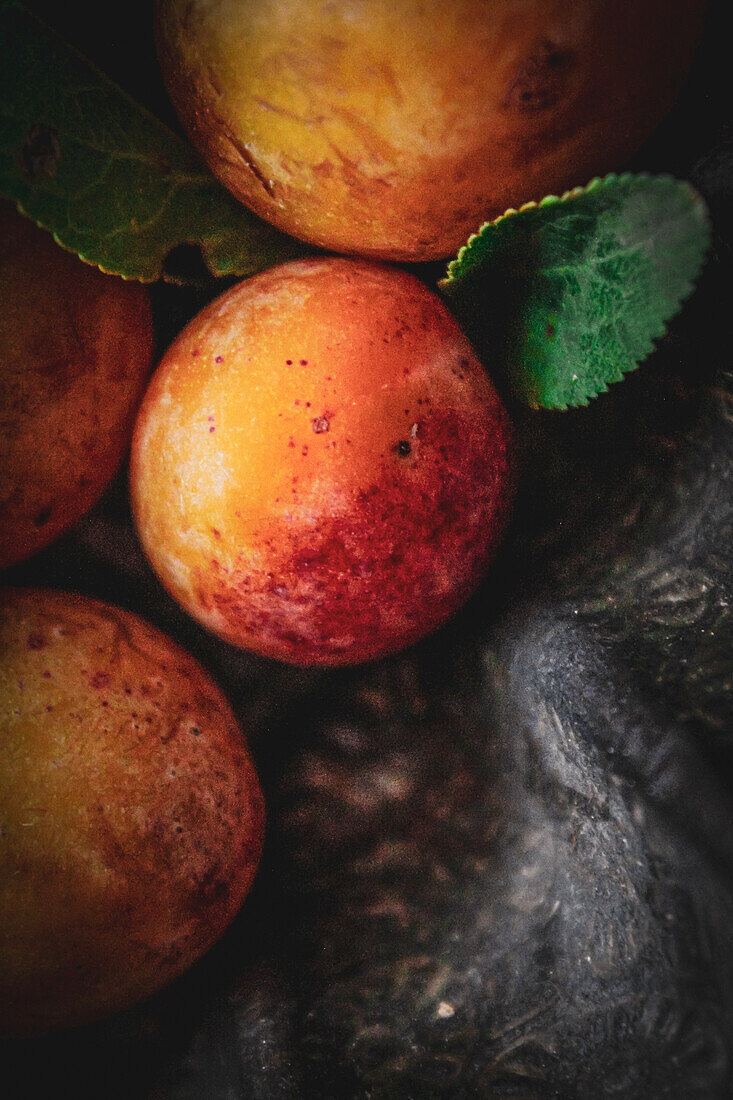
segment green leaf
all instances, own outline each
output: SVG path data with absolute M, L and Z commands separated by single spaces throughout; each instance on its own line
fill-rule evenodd
M 688 183 L 662 176 L 624 174 L 592 180 L 586 187 L 528 204 L 481 227 L 450 264 L 440 285 L 490 369 L 499 357 L 506 366 L 508 384 L 514 395 L 532 407 L 561 408 L 584 404 L 616 382 L 654 350 L 655 341 L 664 335 L 666 324 L 693 289 L 710 243 L 709 217 L 704 202 Z
M 1 3 L 0 8 L 0 194 L 14 201 L 25 214 L 53 233 L 59 243 L 105 271 L 147 282 L 166 276 L 181 281 L 165 268 L 168 255 L 181 244 L 198 246 L 212 274 L 245 276 L 312 250 L 269 226 L 237 201 L 214 179 L 190 146 L 109 80 L 40 20 L 18 3 Z

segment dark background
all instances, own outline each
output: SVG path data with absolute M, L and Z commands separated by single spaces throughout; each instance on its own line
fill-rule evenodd
M 513 409 L 521 451 L 522 481 L 513 527 L 491 576 L 466 609 L 434 637 L 395 658 L 350 671 L 295 670 L 236 651 L 206 634 L 166 596 L 144 561 L 130 520 L 124 468 L 98 506 L 62 541 L 7 574 L 8 583 L 46 584 L 100 595 L 147 617 L 191 650 L 224 686 L 253 744 L 269 805 L 269 836 L 255 890 L 224 940 L 185 976 L 149 1002 L 92 1028 L 3 1048 L 11 1096 L 44 1097 L 63 1088 L 78 1096 L 201 1100 L 247 1097 L 484 1097 L 715 1100 L 733 1095 L 733 715 L 732 622 L 733 450 L 730 407 L 731 101 L 725 3 L 713 4 L 694 69 L 677 106 L 629 167 L 668 172 L 695 182 L 710 205 L 715 233 L 713 253 L 699 286 L 650 361 L 589 407 L 560 414 Z M 30 3 L 139 102 L 177 129 L 155 62 L 150 3 L 115 8 Z M 159 351 L 223 283 L 212 280 L 196 288 L 152 287 Z M 455 1008 L 452 1017 L 435 1014 L 440 1001 Z

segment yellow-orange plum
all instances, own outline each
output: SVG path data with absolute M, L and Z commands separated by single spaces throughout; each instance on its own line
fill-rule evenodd
M 152 364 L 153 330 L 148 288 L 105 274 L 57 246 L 52 237 L 6 204 L 0 206 L 0 303 L 0 569 L 20 561 L 53 541 L 90 508 L 111 481 L 128 447 L 135 413 Z
M 437 296 L 412 275 L 374 263 L 326 257 L 285 264 L 238 284 L 205 308 L 173 342 L 154 375 L 140 409 L 132 443 L 131 482 L 134 513 L 142 544 L 165 586 L 192 616 L 223 639 L 265 655 L 301 664 L 351 664 L 397 650 L 437 628 L 473 591 L 497 546 L 507 520 L 513 483 L 510 427 L 505 408 L 461 330 Z
M 634 153 L 672 106 L 689 67 L 703 19 L 703 0 L 698 0 L 606 0 L 261 0 L 157 0 L 157 39 L 161 68 L 178 117 L 215 174 L 243 202 L 287 233 L 332 250 L 391 260 L 429 259 L 451 255 L 481 223 L 511 207 L 587 181 L 591 176 L 617 169 Z
M 129 612 L 86 598 L 52 591 L 8 589 L 0 594 L 0 736 L 1 740 L 0 801 L 0 1033 L 32 1034 L 86 1023 L 130 1005 L 166 985 L 212 945 L 236 914 L 254 878 L 263 839 L 263 798 L 250 754 L 228 702 L 199 664 L 164 635 Z

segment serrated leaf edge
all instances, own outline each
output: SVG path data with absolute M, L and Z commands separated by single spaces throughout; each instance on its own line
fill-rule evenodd
M 92 72 L 102 84 L 111 89 L 151 125 L 168 135 L 179 147 L 179 152 L 186 159 L 187 172 L 176 170 L 180 180 L 196 185 L 214 184 L 226 196 L 226 189 L 216 178 L 190 144 L 147 107 L 139 102 L 75 45 L 69 41 L 40 15 L 18 0 L 0 0 L 0 14 L 14 9 L 29 17 Z M 64 250 L 105 274 L 121 278 L 125 281 L 151 285 L 161 280 L 180 285 L 186 284 L 168 276 L 165 270 L 166 256 L 152 269 L 146 273 L 131 274 L 122 272 L 116 267 L 107 266 L 92 257 L 90 249 L 71 246 L 63 242 L 60 236 L 64 231 L 55 229 L 28 211 L 21 200 L 2 191 L 0 199 L 13 203 L 20 214 L 30 220 L 39 228 L 51 234 L 56 244 Z M 177 241 L 174 247 L 189 245 L 200 249 L 203 261 L 212 278 L 244 277 L 240 270 L 224 271 L 215 270 L 212 260 L 214 245 L 210 237 L 202 234 L 197 238 Z M 308 247 L 305 242 L 291 239 L 305 251 Z M 253 211 L 247 211 L 255 218 L 262 221 Z
M 685 187 L 691 194 L 696 206 L 702 214 L 707 236 L 697 271 L 672 302 L 669 319 L 661 323 L 658 330 L 650 335 L 648 341 L 648 350 L 639 356 L 624 369 L 619 369 L 617 376 L 607 378 L 598 388 L 588 393 L 585 399 L 572 405 L 564 404 L 550 404 L 539 406 L 554 411 L 565 411 L 569 408 L 578 407 L 586 407 L 591 401 L 609 390 L 610 386 L 618 384 L 630 373 L 636 370 L 654 351 L 657 345 L 669 332 L 669 322 L 676 315 L 695 290 L 698 277 L 704 266 L 712 244 L 710 216 L 705 200 L 688 181 L 680 180 L 669 174 L 633 173 L 625 173 L 618 176 L 603 177 L 602 184 L 610 178 L 627 181 L 630 177 L 636 179 L 641 178 L 667 181 Z M 565 194 L 560 201 L 568 196 Z
M 595 176 L 586 185 L 578 185 L 558 195 L 549 194 L 539 200 L 532 200 L 524 203 L 518 208 L 510 207 L 495 218 L 484 222 L 467 240 L 447 266 L 445 275 L 437 284 L 441 291 L 450 293 L 453 286 L 460 281 L 461 275 L 455 271 L 480 238 L 489 230 L 496 227 L 505 220 L 533 209 L 567 202 L 613 184 L 629 182 L 633 180 L 646 180 L 673 183 L 689 190 L 695 204 L 704 211 L 706 224 L 709 220 L 706 204 L 702 197 L 689 181 L 679 179 L 670 173 L 633 172 L 609 173 L 603 177 Z
M 648 350 L 624 369 L 620 369 L 615 377 L 609 377 L 596 389 L 586 395 L 584 399 L 576 401 L 572 404 L 555 404 L 551 403 L 543 404 L 538 403 L 529 407 L 538 408 L 544 408 L 550 411 L 567 411 L 568 408 L 587 407 L 590 402 L 609 390 L 610 386 L 615 385 L 624 380 L 627 375 L 638 369 L 641 364 L 653 353 L 657 344 L 668 334 L 668 325 L 665 321 L 660 327 L 660 330 L 649 337 Z M 695 287 L 695 280 L 692 279 L 674 304 L 672 316 L 677 314 L 685 302 L 691 295 Z
M 60 238 L 58 233 L 29 212 L 20 201 L 12 199 L 5 199 L 14 204 L 19 214 L 31 221 L 40 229 L 50 234 L 56 244 L 66 252 L 75 256 L 89 266 L 96 268 L 104 274 L 118 277 L 128 282 L 137 282 L 149 285 L 161 279 L 162 270 L 156 275 L 145 277 L 125 274 L 115 269 L 105 267 L 97 261 L 90 258 L 75 248 L 64 243 Z
M 694 291 L 697 279 L 711 247 L 711 232 L 710 215 L 703 197 L 689 181 L 677 178 L 670 173 L 626 172 L 622 173 L 610 173 L 602 177 L 594 177 L 585 185 L 578 185 L 558 195 L 550 194 L 539 200 L 528 201 L 517 208 L 510 207 L 502 214 L 483 223 L 476 232 L 472 234 L 447 266 L 446 274 L 437 284 L 441 291 L 450 295 L 451 291 L 461 280 L 462 276 L 454 271 L 462 262 L 466 255 L 487 230 L 494 228 L 507 219 L 532 209 L 566 202 L 616 183 L 627 183 L 633 180 L 645 180 L 671 183 L 684 188 L 690 193 L 694 206 L 702 215 L 707 237 L 699 268 L 695 275 L 687 284 L 673 303 L 670 318 L 676 315 Z M 573 404 L 564 403 L 541 403 L 535 399 L 524 399 L 530 408 L 552 411 L 566 411 L 570 408 L 584 407 L 639 367 L 644 360 L 654 351 L 657 343 L 667 335 L 669 325 L 664 321 L 657 332 L 650 335 L 647 351 L 624 369 L 620 369 L 616 377 L 611 377 Z

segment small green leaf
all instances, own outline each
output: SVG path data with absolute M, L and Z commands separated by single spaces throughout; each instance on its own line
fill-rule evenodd
M 166 257 L 182 244 L 198 246 L 212 274 L 245 276 L 312 250 L 269 226 L 232 197 L 204 167 L 191 147 L 114 84 L 19 3 L 0 3 L 0 194 L 14 201 L 24 213 L 53 233 L 59 243 L 105 271 L 150 282 L 166 274 Z
M 499 357 L 506 364 L 508 385 L 515 395 L 532 407 L 561 408 L 586 404 L 652 352 L 665 327 L 694 287 L 710 243 L 709 217 L 704 202 L 689 184 L 669 177 L 627 174 L 592 180 L 586 187 L 528 204 L 481 227 L 450 264 L 440 285 L 490 369 Z

